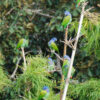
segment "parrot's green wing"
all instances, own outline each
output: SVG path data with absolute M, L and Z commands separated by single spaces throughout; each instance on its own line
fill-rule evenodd
M 67 16 L 65 17 L 64 18 L 62 22 L 62 27 L 63 25 L 65 29 L 70 23 L 72 19 L 71 16 Z
M 58 52 L 59 54 L 59 50 L 57 46 L 53 41 L 51 44 L 51 49 L 52 49 Z
M 77 4 L 81 3 L 80 2 L 80 0 L 76 0 Z
M 17 48 L 21 48 L 22 45 L 24 41 L 24 39 L 20 39 L 17 45 Z
M 41 100 L 46 96 L 47 92 L 43 90 L 40 92 L 40 94 L 38 100 Z
M 73 76 L 75 71 L 74 67 L 72 67 L 71 77 L 72 76 Z
M 76 7 L 80 6 L 79 5 L 79 3 L 81 3 L 85 1 L 88 1 L 86 0 L 75 0 L 76 4 Z
M 17 49 L 23 47 L 27 47 L 28 45 L 28 40 L 24 39 L 20 39 L 17 45 Z
M 68 60 L 66 60 L 63 62 L 62 71 L 62 72 L 65 78 L 66 79 L 68 72 L 69 67 L 69 63 Z M 65 67 L 66 66 L 68 67 Z
M 48 65 L 48 69 L 49 71 L 53 71 L 55 67 L 55 66 L 54 62 L 52 65 Z

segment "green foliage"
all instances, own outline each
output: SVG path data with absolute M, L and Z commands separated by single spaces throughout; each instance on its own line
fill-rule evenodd
M 95 57 L 99 59 L 100 61 L 100 33 L 99 35 L 100 31 L 100 25 L 98 24 L 94 25 L 96 24 L 94 24 L 90 21 L 89 21 L 85 23 L 89 23 L 84 27 L 86 30 L 85 34 L 86 32 L 86 43 L 83 48 L 84 48 L 85 52 L 87 52 L 87 54 L 92 55 L 90 54 L 95 54 Z
M 88 81 L 86 81 L 86 82 L 75 85 L 70 85 L 68 94 L 74 99 L 83 100 L 99 100 L 100 98 L 100 80 L 98 79 L 92 79 Z
M 25 71 L 22 75 L 21 74 L 17 80 L 16 86 L 15 87 L 15 91 L 16 91 L 20 94 L 21 94 L 25 97 L 29 99 L 30 99 L 34 98 L 34 100 L 35 100 L 35 97 L 37 97 L 39 93 L 43 87 L 44 86 L 46 85 L 50 87 L 52 86 L 51 84 L 53 83 L 47 78 L 49 75 L 45 69 L 43 68 L 45 68 L 47 64 L 46 59 L 38 57 L 32 57 L 31 59 L 31 57 L 27 59 L 28 64 L 27 67 L 27 71 Z
M 56 95 L 53 93 L 51 93 L 51 96 L 47 99 L 50 100 L 59 100 L 60 98 L 60 94 L 56 94 Z M 69 97 L 66 97 L 66 100 L 74 100 Z
M 1 51 L 0 52 L 0 66 L 3 66 L 5 63 L 4 59 L 5 61 L 5 59 Z
M 10 82 L 10 78 L 9 80 L 8 78 L 4 72 L 2 67 L 0 65 L 0 92 L 2 92 L 2 90 L 6 85 L 8 87 L 9 86 L 11 81 Z
M 2 98 L 6 100 L 10 100 L 12 99 L 16 100 L 16 99 L 20 100 L 21 99 L 23 100 L 25 98 L 29 100 L 37 100 L 38 97 L 41 90 L 42 90 L 43 86 L 47 86 L 51 89 L 50 90 L 52 94 L 52 87 L 54 86 L 54 82 L 48 78 L 50 77 L 49 73 L 46 70 L 45 68 L 47 67 L 47 62 L 46 58 L 40 57 L 36 56 L 38 57 L 29 57 L 27 58 L 28 66 L 27 64 L 27 69 L 24 73 L 19 76 L 18 76 L 16 80 L 12 82 L 12 86 L 8 87 L 5 88 L 3 93 L 2 94 L 3 97 Z

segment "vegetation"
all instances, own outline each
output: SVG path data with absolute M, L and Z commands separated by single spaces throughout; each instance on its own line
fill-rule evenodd
M 48 43 L 52 37 L 57 37 L 57 45 L 59 49 L 59 56 L 63 57 L 63 47 L 64 47 L 62 42 L 64 39 L 65 30 L 61 26 L 62 21 L 64 16 L 64 11 L 66 10 L 70 12 L 72 16 L 72 21 L 68 29 L 68 39 L 75 38 L 77 33 L 81 10 L 81 6 L 76 8 L 74 0 L 0 0 L 0 13 L 1 11 L 0 18 L 0 59 L 0 100 L 37 100 L 39 95 L 43 88 L 43 86 L 48 86 L 50 89 L 50 94 L 47 100 L 59 100 L 60 94 L 61 76 L 59 72 L 54 69 L 49 71 L 48 61 L 48 57 L 52 57 L 54 62 L 56 66 L 55 68 L 59 65 L 58 60 L 55 55 L 52 55 L 49 47 Z M 86 0 L 89 2 L 85 9 L 95 7 L 89 11 L 85 12 L 85 17 L 83 21 L 81 32 L 81 36 L 78 43 L 77 50 L 74 63 L 75 72 L 72 80 L 78 81 L 79 82 L 74 84 L 72 83 L 69 85 L 68 94 L 66 97 L 66 100 L 100 100 L 100 85 L 99 87 L 100 82 L 99 78 L 100 78 L 100 0 Z M 22 55 L 23 51 L 21 51 L 21 47 L 17 48 L 18 41 L 22 39 L 28 40 L 24 49 L 24 55 Z M 72 50 L 67 46 L 67 54 L 71 57 Z M 11 76 L 17 65 L 17 69 L 14 77 L 12 79 Z M 23 70 L 25 66 L 27 66 L 27 70 Z M 64 62 L 60 62 L 61 65 Z
M 100 80 L 96 79 L 92 79 L 83 83 L 81 83 L 77 85 L 71 85 L 70 87 L 72 91 L 71 92 L 69 88 L 69 95 L 73 97 L 73 99 L 86 100 L 95 100 L 93 99 L 98 100 L 100 99 L 100 87 L 99 83 L 100 85 Z

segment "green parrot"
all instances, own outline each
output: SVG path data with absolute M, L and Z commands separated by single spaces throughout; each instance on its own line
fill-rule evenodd
M 71 16 L 70 12 L 66 11 L 64 12 L 65 16 L 62 22 L 62 27 L 63 25 L 65 29 L 69 24 L 70 24 L 72 20 L 72 16 Z
M 17 49 L 24 47 L 27 47 L 28 45 L 28 40 L 24 39 L 20 39 L 17 45 Z
M 80 5 L 80 1 L 82 0 L 75 0 L 76 4 L 76 8 L 77 7 Z
M 77 7 L 81 5 L 79 4 L 85 1 L 88 1 L 86 0 L 75 0 L 76 6 Z
M 42 91 L 41 91 L 39 96 L 38 99 L 39 100 L 47 100 L 47 99 L 49 95 L 49 87 L 48 86 L 44 86 Z
M 56 40 L 57 42 L 57 38 L 55 37 L 54 37 L 48 42 L 48 46 L 51 47 L 49 48 L 59 53 L 59 50 L 55 42 Z
M 64 79 L 68 78 L 67 77 L 68 72 L 70 64 L 70 60 L 71 60 L 69 56 L 67 55 L 64 56 L 64 61 L 62 67 L 62 72 L 64 76 Z M 74 67 L 72 67 L 71 77 L 70 77 L 71 79 L 75 71 Z
M 55 64 L 51 57 L 49 57 L 48 60 L 48 70 L 51 71 L 55 69 Z

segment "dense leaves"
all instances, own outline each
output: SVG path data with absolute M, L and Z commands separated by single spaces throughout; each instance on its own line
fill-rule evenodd
M 50 98 L 47 100 L 55 100 L 59 98 L 59 94 L 55 96 L 54 91 L 52 91 L 52 86 L 51 84 L 55 81 L 54 80 L 47 79 L 51 77 L 47 72 L 46 68 L 47 62 L 46 58 L 37 57 L 33 57 L 27 58 L 27 61 L 28 69 L 24 74 L 23 71 L 23 62 L 21 59 L 20 63 L 20 67 L 19 67 L 17 72 L 16 79 L 15 79 L 11 81 L 8 77 L 12 73 L 16 66 L 17 60 L 18 62 L 20 55 L 21 57 L 21 51 L 15 47 L 17 47 L 17 45 L 18 41 L 23 38 L 27 40 L 29 40 L 29 44 L 27 48 L 25 48 L 25 52 L 30 51 L 31 51 L 30 55 L 42 54 L 46 56 L 50 54 L 48 46 L 48 41 L 53 37 L 57 37 L 58 41 L 57 40 L 57 44 L 59 48 L 60 55 L 62 56 L 63 48 L 63 43 L 60 42 L 60 40 L 63 40 L 65 30 L 61 27 L 61 23 L 63 19 L 64 15 L 64 11 L 67 10 L 71 13 L 73 18 L 68 30 L 68 39 L 75 37 L 78 29 L 78 23 L 81 10 L 81 6 L 76 8 L 74 0 L 0 0 L 0 13 L 1 11 L 0 18 L 0 67 L 0 75 L 0 99 L 3 100 L 9 100 L 13 99 L 18 100 L 22 100 L 27 98 L 29 100 L 33 98 L 37 100 L 38 94 L 41 90 L 42 88 L 45 84 L 49 86 L 50 86 L 51 91 Z M 82 82 L 92 77 L 100 78 L 100 22 L 100 12 L 99 14 L 100 8 L 100 0 L 88 0 L 89 2 L 86 8 L 87 9 L 90 7 L 94 6 L 94 9 L 85 13 L 85 18 L 82 27 L 81 33 L 82 37 L 80 38 L 75 59 L 74 66 L 76 70 L 75 74 L 74 79 L 77 79 Z M 91 80 L 84 83 L 73 86 L 70 92 L 69 96 L 75 99 L 83 100 L 87 99 L 88 100 L 92 100 L 92 98 L 96 100 L 100 99 L 99 95 L 99 80 Z M 68 55 L 71 55 L 71 48 L 70 50 L 69 46 L 67 51 Z M 93 84 L 96 83 L 98 84 Z

